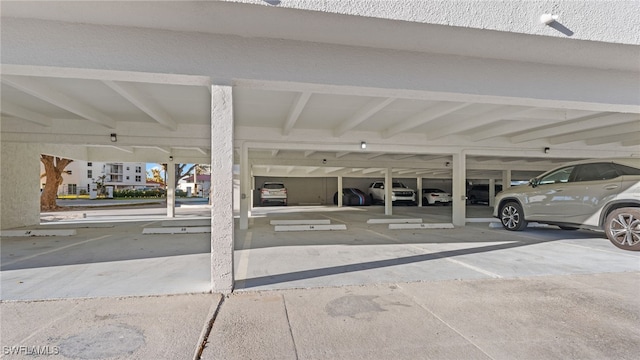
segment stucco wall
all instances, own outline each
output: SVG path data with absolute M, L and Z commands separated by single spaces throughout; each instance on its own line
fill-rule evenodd
M 626 44 L 640 44 L 640 2 L 629 0 L 586 0 L 582 1 L 568 0 L 528 0 L 524 1 L 486 0 L 460 0 L 438 1 L 416 0 L 351 0 L 329 1 L 305 0 L 226 0 L 232 2 L 259 4 L 275 7 L 287 8 L 406 21 L 413 22 L 512 32 L 518 33 L 562 37 L 567 36 L 551 27 L 543 26 L 539 21 L 539 17 L 547 12 L 558 16 L 558 22 L 574 32 L 572 37 L 576 39 Z
M 0 229 L 6 229 L 39 224 L 39 174 L 39 149 L 31 144 L 3 143 L 0 146 Z

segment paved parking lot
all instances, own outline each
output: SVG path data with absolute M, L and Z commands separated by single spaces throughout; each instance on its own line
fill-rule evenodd
M 160 208 L 51 214 L 59 220 L 37 228 L 73 228 L 78 234 L 67 237 L 2 237 L 1 280 L 2 346 L 12 352 L 7 358 L 21 358 L 34 348 L 54 358 L 153 359 L 160 357 L 206 359 L 322 359 L 383 358 L 404 359 L 427 358 L 511 359 L 568 358 L 595 359 L 634 359 L 639 350 L 640 254 L 622 251 L 611 245 L 602 234 L 588 231 L 565 231 L 552 227 L 534 227 L 518 234 L 487 226 L 487 207 L 470 207 L 468 213 L 476 221 L 463 228 L 390 230 L 387 224 L 367 224 L 370 218 L 384 218 L 382 207 L 355 208 L 293 207 L 254 209 L 250 230 L 236 230 L 235 252 L 236 292 L 227 297 L 209 293 L 210 234 L 142 235 L 143 229 L 188 221 L 207 221 L 207 207 L 178 208 L 176 220 L 166 221 Z M 347 231 L 276 232 L 271 220 L 328 220 L 333 224 L 347 224 Z M 450 222 L 449 207 L 398 207 L 393 218 L 419 218 L 428 223 Z
M 588 231 L 564 231 L 554 227 L 531 228 L 524 232 L 515 233 L 489 227 L 487 222 L 474 222 L 463 228 L 390 230 L 387 224 L 367 224 L 368 219 L 385 217 L 381 206 L 358 208 L 312 207 L 275 207 L 254 209 L 250 230 L 235 231 L 235 265 L 236 291 L 374 284 L 392 282 L 432 281 L 458 279 L 513 278 L 534 276 L 631 272 L 640 270 L 640 254 L 620 250 L 612 246 L 600 233 Z M 142 235 L 144 228 L 161 226 L 165 221 L 157 212 L 163 209 L 144 209 L 96 210 L 84 211 L 85 217 L 70 213 L 56 215 L 63 220 L 39 228 L 74 228 L 78 235 L 66 237 L 6 237 L 2 239 L 2 299 L 30 299 L 195 293 L 208 292 L 210 279 L 210 234 Z M 327 219 L 333 224 L 347 224 L 347 231 L 276 232 L 270 222 L 275 219 Z M 450 222 L 450 207 L 396 207 L 394 218 L 419 218 L 428 223 Z M 193 219 L 207 220 L 207 206 L 181 207 L 174 221 Z M 478 206 L 469 208 L 470 217 L 488 219 L 488 207 Z M 112 223 L 108 220 L 133 219 L 137 221 Z

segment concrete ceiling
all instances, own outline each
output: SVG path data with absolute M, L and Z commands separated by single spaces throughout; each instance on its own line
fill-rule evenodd
M 523 178 L 570 159 L 613 154 L 627 156 L 640 153 L 640 109 L 626 112 L 592 103 L 567 103 L 551 108 L 548 102 L 518 101 L 457 94 L 440 94 L 305 84 L 284 85 L 274 82 L 240 79 L 234 82 L 234 113 L 237 138 L 251 140 L 250 153 L 254 175 L 275 176 L 331 176 L 378 177 L 385 168 L 394 168 L 394 176 L 450 177 L 451 154 L 462 149 L 485 149 L 468 153 L 468 178 L 500 177 L 500 171 L 508 169 Z M 204 76 L 43 67 L 3 64 L 1 80 L 1 119 L 2 141 L 62 144 L 86 148 L 89 158 L 118 157 L 158 162 L 172 154 L 182 162 L 206 162 L 211 153 L 210 124 L 210 78 Z M 572 66 L 637 71 L 637 47 L 591 43 L 587 47 L 560 39 L 423 24 L 399 23 L 389 20 L 300 12 L 294 10 L 213 2 L 185 4 L 166 2 L 149 7 L 141 3 L 85 3 L 63 2 L 40 3 L 3 2 L 2 17 L 22 18 L 237 35 L 411 51 L 428 51 L 438 53 Z M 418 28 L 431 36 L 408 36 Z M 119 141 L 111 143 L 110 134 L 116 133 Z M 376 29 L 376 37 L 361 29 Z M 367 150 L 360 149 L 360 141 L 367 141 Z M 146 17 L 134 16 L 148 10 Z M 297 21 L 284 21 L 294 15 Z M 231 21 L 243 17 L 246 21 Z
M 490 156 L 471 155 L 468 161 L 469 177 L 500 176 L 498 170 L 510 168 L 527 176 L 577 156 L 569 151 L 572 145 L 582 148 L 617 150 L 631 154 L 637 151 L 640 144 L 640 121 L 637 114 L 602 112 L 577 109 L 558 109 L 530 106 L 499 105 L 486 103 L 338 94 L 308 91 L 301 92 L 264 89 L 240 86 L 234 87 L 234 112 L 236 128 L 241 132 L 257 132 L 265 134 L 264 140 L 270 140 L 268 134 L 281 134 L 294 142 L 306 134 L 325 134 L 327 148 L 289 148 L 286 144 L 262 149 L 258 144 L 250 151 L 255 174 L 267 176 L 379 176 L 386 167 L 393 167 L 395 176 L 449 177 L 451 155 L 430 150 L 450 144 L 473 146 L 492 142 L 537 148 L 530 156 L 512 156 L 507 152 Z M 137 82 L 125 81 L 119 76 L 105 77 L 88 74 L 83 78 L 52 77 L 31 75 L 2 75 L 2 123 L 3 141 L 49 142 L 84 146 L 104 152 L 107 147 L 124 155 L 144 151 L 154 152 L 161 157 L 178 152 L 186 159 L 210 156 L 210 93 L 203 79 L 191 78 L 191 85 L 182 78 L 178 81 Z M 403 139 L 426 144 L 424 151 L 403 150 L 399 147 L 381 146 L 375 144 L 403 144 Z M 110 142 L 110 133 L 118 133 L 118 142 Z M 367 150 L 360 149 L 360 141 L 368 141 Z M 553 157 L 543 153 L 544 147 L 549 147 Z

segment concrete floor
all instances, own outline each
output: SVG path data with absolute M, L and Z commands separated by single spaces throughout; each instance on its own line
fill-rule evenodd
M 208 220 L 208 206 L 196 205 L 178 207 L 175 221 L 164 218 L 162 208 L 94 209 L 42 215 L 51 221 L 37 228 L 75 228 L 77 235 L 66 237 L 2 237 L 1 244 L 0 342 L 7 358 L 33 357 L 33 350 L 53 359 L 81 358 L 102 359 L 248 359 L 382 359 L 455 359 L 566 359 L 635 359 L 640 348 L 639 331 L 640 254 L 615 249 L 602 234 L 586 231 L 563 231 L 553 227 L 538 227 L 515 233 L 489 227 L 486 219 L 458 229 L 389 230 L 387 225 L 366 223 L 369 218 L 383 218 L 383 207 L 353 208 L 294 207 L 254 209 L 250 230 L 236 230 L 235 267 L 238 291 L 228 296 L 209 294 L 210 234 L 170 235 L 142 235 L 143 228 Z M 322 219 L 347 225 L 346 231 L 275 232 L 270 219 Z M 449 207 L 403 207 L 394 209 L 394 218 L 418 217 L 431 224 L 450 221 Z M 468 213 L 476 219 L 486 218 L 488 207 L 470 207 Z
M 368 218 L 385 218 L 383 206 L 341 208 L 317 207 L 275 207 L 254 209 L 250 229 L 235 231 L 235 274 L 237 291 L 318 287 L 461 279 L 512 278 L 535 276 L 631 272 L 640 271 L 640 254 L 614 248 L 600 233 L 586 231 L 563 231 L 553 227 L 531 228 L 524 232 L 515 233 L 489 227 L 487 222 L 472 222 L 463 228 L 439 229 L 389 230 L 387 224 L 367 224 Z M 66 237 L 4 237 L 1 243 L 1 300 L 13 300 L 202 293 L 210 290 L 210 234 L 142 235 L 143 228 L 167 225 L 162 207 L 111 210 L 95 209 L 43 214 L 43 218 L 57 219 L 37 228 L 75 228 L 78 235 Z M 273 219 L 328 219 L 334 224 L 347 224 L 347 231 L 274 232 Z M 451 209 L 447 207 L 394 207 L 394 218 L 421 218 L 425 222 L 438 223 L 450 221 Z M 178 208 L 175 221 L 199 219 L 206 221 L 209 211 L 208 205 L 197 204 Z M 491 210 L 484 206 L 469 206 L 469 218 L 488 218 Z

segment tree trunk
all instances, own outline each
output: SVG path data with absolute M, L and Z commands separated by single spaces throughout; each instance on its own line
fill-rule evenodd
M 46 182 L 40 198 L 41 211 L 50 211 L 58 208 L 56 201 L 58 188 L 63 182 L 62 172 L 67 165 L 74 160 L 60 158 L 47 155 L 41 155 L 41 162 L 43 163 L 45 170 Z

